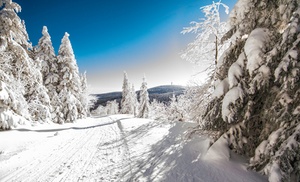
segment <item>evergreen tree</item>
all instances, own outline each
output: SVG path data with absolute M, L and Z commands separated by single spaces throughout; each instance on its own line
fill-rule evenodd
M 138 117 L 141 118 L 148 118 L 149 116 L 149 95 L 147 89 L 147 85 L 145 76 L 144 75 L 142 85 L 140 89 L 140 101 Z
M 81 83 L 81 88 L 82 92 L 80 97 L 80 101 L 83 108 L 83 112 L 81 113 L 81 117 L 84 118 L 88 115 L 89 111 L 88 110 L 89 105 L 88 101 L 89 103 L 88 94 L 88 90 L 87 81 L 86 72 L 83 72 L 85 73 L 80 75 Z
M 132 101 L 132 96 L 130 86 L 128 79 L 128 77 L 126 72 L 124 72 L 124 77 L 122 91 L 121 108 L 121 113 L 124 114 L 134 114 L 134 107 Z
M 51 38 L 48 32 L 48 30 L 46 26 L 44 26 L 42 32 L 43 36 L 39 39 L 38 45 L 36 49 L 35 54 L 36 59 L 40 60 L 41 62 L 41 70 L 43 78 L 43 82 L 46 88 L 47 88 L 47 92 L 50 98 L 51 106 L 51 115 L 53 119 L 54 122 L 56 122 L 60 123 L 61 121 L 53 118 L 59 118 L 59 115 L 61 115 L 59 108 L 61 103 L 59 100 L 58 93 L 59 78 L 58 69 L 58 64 L 54 49 L 52 45 Z
M 168 120 L 171 121 L 184 121 L 188 120 L 187 112 L 188 108 L 187 109 L 188 105 L 185 103 L 189 102 L 184 97 L 184 95 L 181 95 L 177 97 L 173 94 L 171 99 L 169 107 L 167 109 Z
M 221 65 L 217 71 L 219 82 L 213 94 L 213 99 L 209 104 L 204 116 L 205 122 L 204 128 L 210 130 L 217 130 L 226 137 L 230 147 L 237 152 L 252 157 L 249 166 L 269 176 L 269 181 L 299 181 L 300 177 L 300 143 L 299 139 L 300 133 L 300 115 L 299 109 L 300 101 L 299 97 L 300 89 L 299 79 L 300 69 L 299 65 L 300 27 L 300 5 L 298 0 L 287 0 L 270 2 L 266 0 L 259 1 L 251 0 L 239 0 L 230 16 L 230 23 L 231 29 L 223 38 L 232 40 L 231 45 L 222 57 Z
M 28 42 L 29 38 L 23 21 L 19 18 L 17 14 L 21 11 L 21 7 L 16 3 L 15 3 L 10 0 L 0 0 L 0 25 L 1 47 L 1 62 L 4 62 L 2 71 L 6 73 L 2 76 L 4 76 L 2 81 L 5 83 L 7 89 L 11 89 L 12 96 L 14 97 L 16 102 L 14 107 L 9 108 L 13 110 L 18 114 L 23 116 L 29 119 L 28 105 L 24 96 L 25 90 L 25 84 L 22 73 L 26 70 L 28 73 L 28 60 L 29 58 L 26 51 L 32 46 Z
M 27 101 L 29 106 L 29 112 L 31 115 L 31 119 L 34 121 L 41 122 L 45 122 L 49 123 L 51 120 L 51 110 L 52 108 L 50 103 L 50 99 L 48 95 L 46 87 L 43 84 L 42 75 L 40 71 L 41 68 L 40 64 L 41 64 L 39 60 L 36 60 L 33 68 L 31 69 L 33 78 L 32 79 L 32 85 L 28 85 Z
M 106 112 L 109 116 L 110 115 L 118 114 L 119 112 L 119 103 L 115 100 L 111 101 L 108 101 L 106 104 L 106 108 L 105 106 Z
M 155 99 L 150 103 L 150 107 L 149 118 L 160 121 L 166 121 L 168 120 L 168 116 L 167 107 L 164 103 L 160 102 L 159 102 Z
M 43 26 L 42 35 L 43 35 L 39 40 L 36 52 L 36 58 L 39 58 L 41 61 L 41 70 L 43 77 L 44 84 L 49 78 L 50 77 L 55 77 L 50 79 L 54 81 L 54 83 L 57 83 L 58 81 L 58 67 L 56 57 L 52 43 L 51 38 L 48 32 L 48 30 L 46 26 Z
M 134 116 L 137 116 L 138 114 L 138 109 L 139 103 L 137 97 L 137 95 L 135 91 L 134 85 L 132 85 L 131 92 L 131 96 L 133 107 L 133 112 Z
M 85 114 L 85 110 L 80 102 L 82 91 L 81 87 L 81 83 L 78 69 L 72 47 L 69 38 L 69 34 L 65 33 L 60 46 L 58 56 L 59 70 L 59 74 L 61 79 L 59 82 L 58 90 L 62 104 L 63 112 L 66 122 L 74 122 L 77 118 L 81 118 Z

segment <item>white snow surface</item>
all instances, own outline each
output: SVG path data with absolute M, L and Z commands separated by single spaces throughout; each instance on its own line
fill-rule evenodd
M 245 160 L 229 151 L 225 139 L 221 139 L 209 148 L 210 140 L 205 136 L 194 136 L 191 140 L 187 140 L 184 132 L 190 127 L 194 127 L 193 123 L 164 123 L 147 119 L 136 119 L 129 115 L 115 115 L 107 117 L 85 119 L 73 124 L 58 125 L 54 124 L 46 124 L 34 126 L 20 126 L 13 130 L 0 132 L 0 181 L 116 181 L 146 181 L 187 182 L 191 181 L 204 182 L 238 182 L 243 181 L 252 182 L 267 181 L 266 177 L 247 170 Z

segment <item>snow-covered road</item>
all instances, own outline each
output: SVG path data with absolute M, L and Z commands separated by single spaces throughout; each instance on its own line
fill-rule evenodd
M 9 131 L 0 133 L 0 181 L 39 181 L 43 182 L 48 181 L 168 181 L 172 182 L 181 181 L 263 181 L 266 179 L 257 174 L 246 170 L 244 166 L 239 162 L 232 162 L 227 159 L 223 160 L 209 160 L 205 159 L 200 155 L 206 152 L 209 142 L 208 138 L 200 137 L 190 142 L 183 141 L 183 136 L 182 131 L 187 127 L 182 124 L 173 125 L 169 124 L 162 124 L 156 121 L 128 118 L 128 116 L 121 115 L 104 118 L 93 118 L 73 124 L 62 125 L 58 127 L 53 125 L 30 128 L 20 128 L 13 131 Z

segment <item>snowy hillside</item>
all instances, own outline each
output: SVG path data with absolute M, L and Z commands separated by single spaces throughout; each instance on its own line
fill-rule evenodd
M 244 181 L 251 182 L 266 181 L 266 179 L 258 174 L 247 170 L 245 164 L 245 160 L 229 151 L 224 140 L 220 140 L 208 150 L 210 140 L 204 136 L 199 136 L 188 142 L 183 132 L 194 124 L 184 123 L 165 124 L 152 120 L 131 118 L 130 115 L 115 115 L 110 117 L 81 119 L 76 123 L 62 125 L 48 124 L 33 127 L 27 126 L 0 133 L 0 181 L 123 181 L 167 181 L 171 182 L 180 181 L 227 182 Z

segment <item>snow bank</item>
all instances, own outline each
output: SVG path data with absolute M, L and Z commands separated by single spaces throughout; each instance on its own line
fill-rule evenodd
M 220 137 L 209 149 L 206 154 L 204 158 L 206 160 L 229 160 L 230 158 L 230 151 L 228 147 L 228 143 L 226 138 L 224 137 Z

